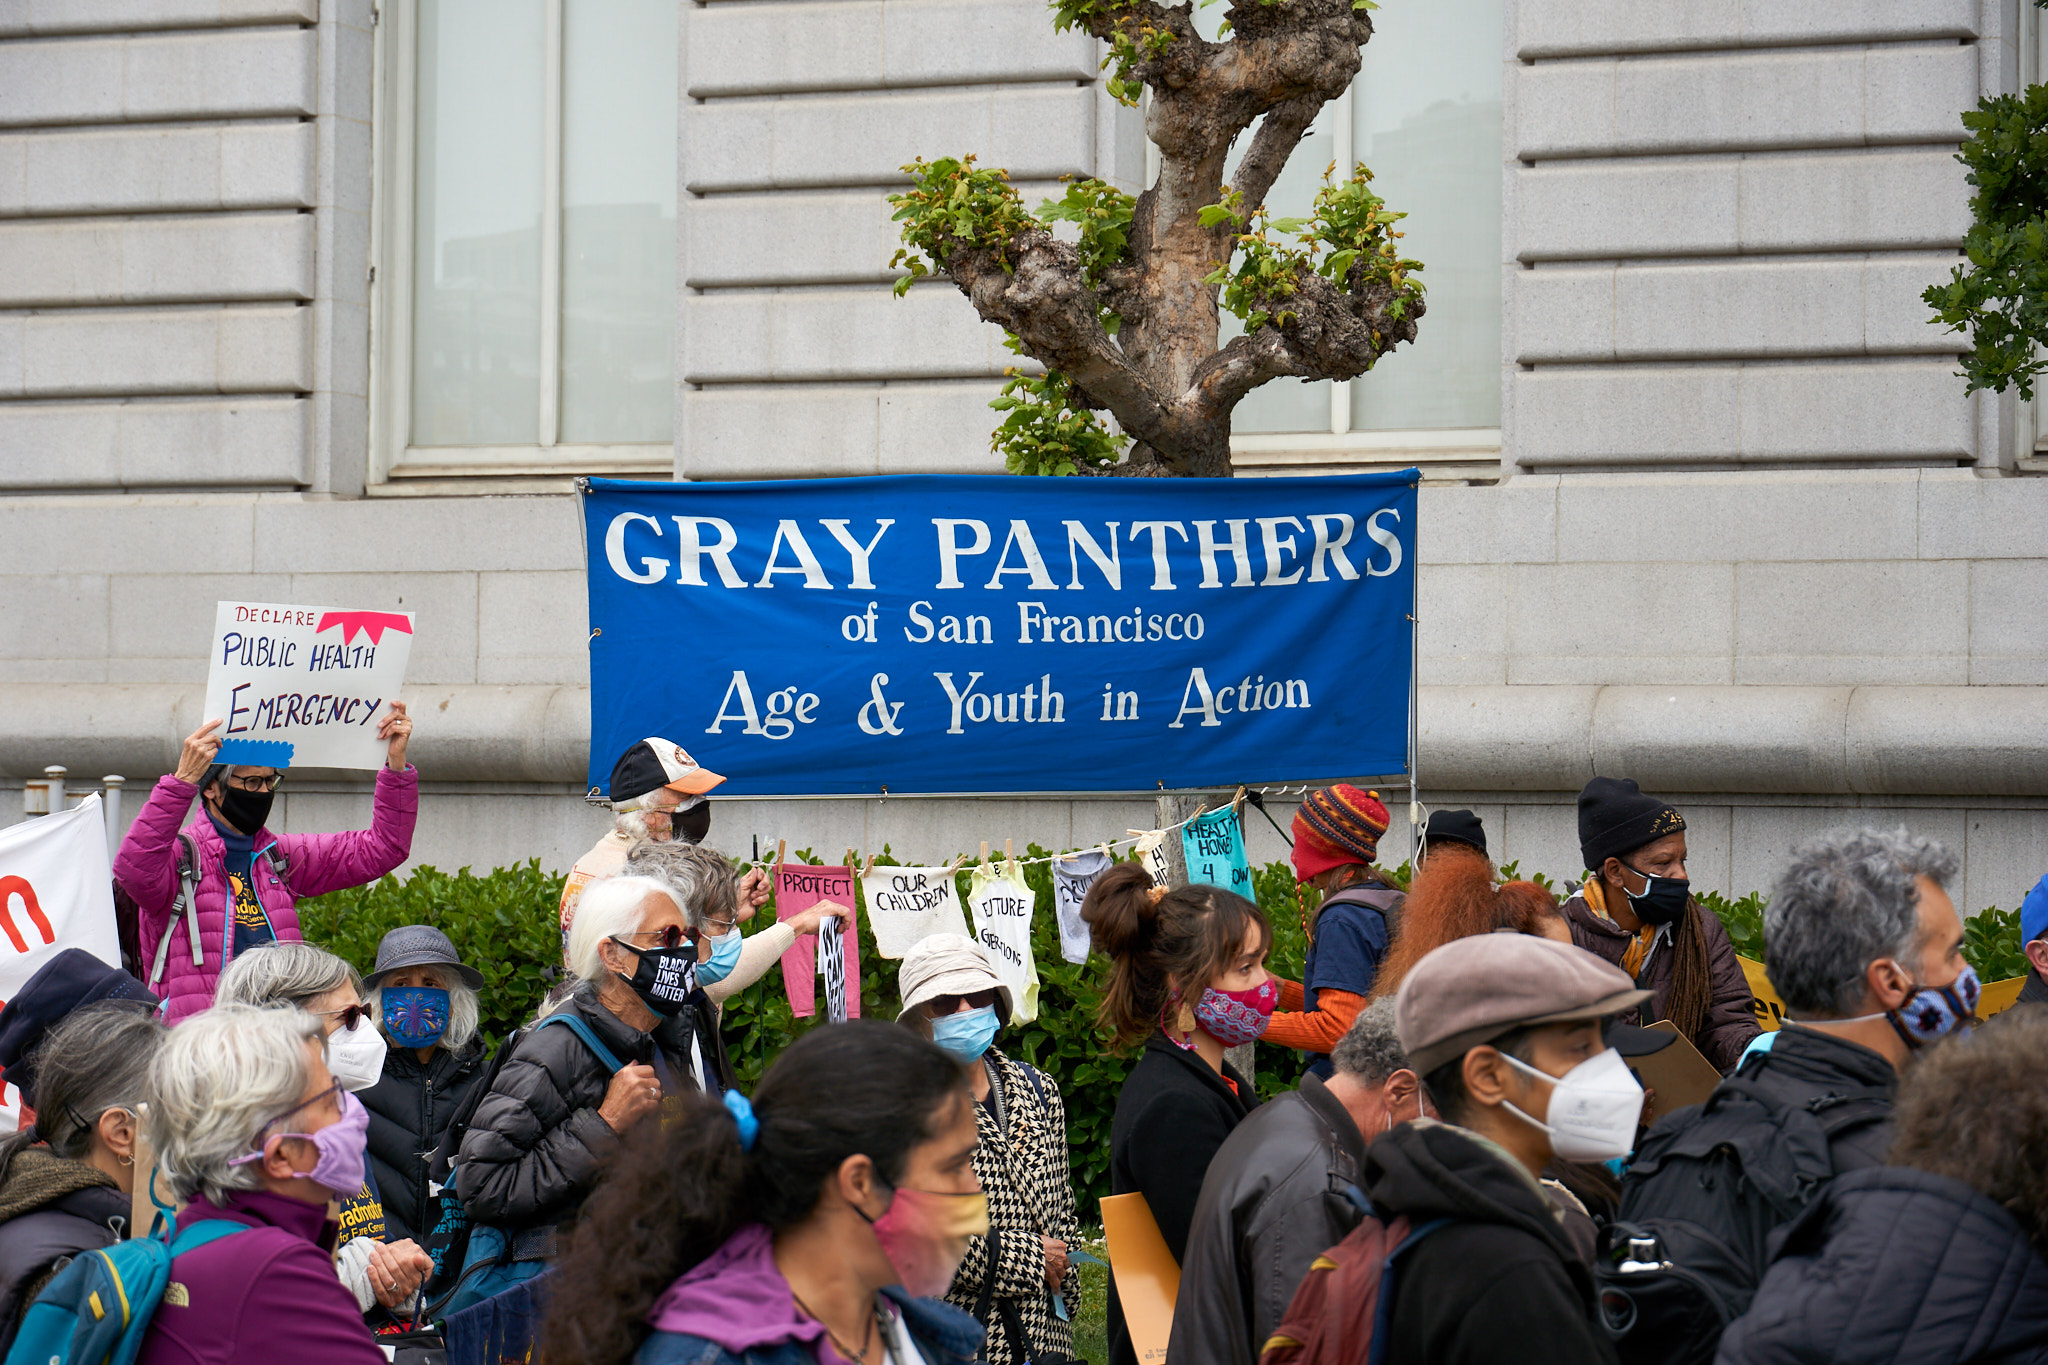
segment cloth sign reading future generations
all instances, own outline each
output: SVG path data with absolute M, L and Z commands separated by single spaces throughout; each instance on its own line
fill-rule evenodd
M 1095 880 L 1113 864 L 1108 850 L 1099 848 L 1055 856 L 1051 863 L 1056 913 L 1063 959 L 1072 964 L 1086 963 L 1092 940 L 1090 928 L 1081 915 L 1082 906 Z
M 1253 899 L 1253 886 L 1240 823 L 1234 807 L 1226 807 L 1191 818 L 1181 829 L 1188 883 L 1213 885 Z
M 917 942 L 937 934 L 968 936 L 954 873 L 949 867 L 876 867 L 860 879 L 870 927 L 880 957 L 900 960 Z
M 674 484 L 595 479 L 583 484 L 592 681 L 591 788 L 604 792 L 615 757 L 650 732 L 673 736 L 707 767 L 729 775 L 720 795 L 1154 790 L 1407 772 L 1412 669 L 1417 475 L 1413 472 L 1270 480 L 1047 479 L 951 476 Z M 716 665 L 707 668 L 703 642 L 716 640 Z
M 386 762 L 387 742 L 378 737 L 378 723 L 402 685 L 414 631 L 412 613 L 220 601 L 210 657 L 205 707 L 206 718 L 223 720 L 216 762 L 253 766 L 376 769 Z
M 101 797 L 95 792 L 71 810 L 19 822 L 0 831 L 0 1004 L 13 998 L 31 977 L 58 953 L 78 947 L 116 968 L 121 962 L 111 889 L 111 872 Z M 0 1081 L 0 1134 L 15 1132 L 22 1122 L 20 1089 Z
M 1036 1018 L 1040 979 L 1031 947 L 1031 921 L 1036 899 L 1014 861 L 995 866 L 977 864 L 971 876 L 969 902 L 974 916 L 975 940 L 982 947 L 998 978 L 1011 988 L 1017 1007 L 1010 1024 L 1028 1023 Z
M 856 930 L 851 917 L 830 921 L 820 934 L 799 935 L 780 960 L 786 993 L 794 1015 L 805 1019 L 816 1013 L 816 980 L 828 967 L 818 949 L 820 939 L 831 934 L 831 925 L 839 926 L 839 960 L 846 1017 L 859 1017 L 860 983 Z M 824 900 L 853 908 L 855 877 L 850 868 L 787 863 L 777 866 L 774 889 L 778 921 L 788 920 Z

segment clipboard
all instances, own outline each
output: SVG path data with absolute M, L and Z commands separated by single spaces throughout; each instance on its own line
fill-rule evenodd
M 1627 1059 L 1643 1085 L 1656 1091 L 1656 1111 L 1659 1118 L 1684 1107 L 1703 1103 L 1724 1077 L 1668 1019 L 1644 1026 L 1650 1030 L 1671 1034 L 1674 1042 L 1654 1053 Z
M 1155 1365 L 1166 1360 L 1181 1269 L 1170 1252 L 1142 1193 L 1107 1196 L 1100 1203 L 1112 1276 L 1136 1358 L 1141 1365 Z

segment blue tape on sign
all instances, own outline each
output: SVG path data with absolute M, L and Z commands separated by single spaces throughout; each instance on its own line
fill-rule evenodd
M 231 738 L 223 741 L 214 758 L 215 763 L 240 766 L 266 766 L 284 769 L 290 766 L 294 748 L 291 742 L 247 739 L 243 738 Z
M 1123 791 L 1406 774 L 1413 641 L 1416 475 L 1412 471 L 1322 478 L 1191 480 L 917 476 L 764 482 L 669 484 L 590 479 L 584 496 L 592 690 L 589 785 L 603 792 L 619 755 L 646 736 L 661 736 L 725 779 L 718 796 L 944 792 Z

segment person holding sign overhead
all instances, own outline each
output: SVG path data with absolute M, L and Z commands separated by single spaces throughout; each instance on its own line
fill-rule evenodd
M 171 1024 L 209 1007 L 221 972 L 243 950 L 273 940 L 296 941 L 302 936 L 294 907 L 298 898 L 366 884 L 398 868 L 409 855 L 417 813 L 419 777 L 406 758 L 412 723 L 404 703 L 392 700 L 376 731 L 386 745 L 386 761 L 377 774 L 369 829 L 325 834 L 275 835 L 267 824 L 285 770 L 269 765 L 216 762 L 222 750 L 221 719 L 210 719 L 184 741 L 177 769 L 159 780 L 133 822 L 112 865 L 115 882 L 136 904 L 142 959 L 150 964 L 149 985 L 165 999 L 165 1020 Z M 179 830 L 195 795 L 201 799 L 201 815 Z

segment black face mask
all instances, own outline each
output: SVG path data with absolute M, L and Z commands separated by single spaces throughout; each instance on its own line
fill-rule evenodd
M 223 782 L 219 813 L 227 823 L 244 835 L 253 837 L 263 828 L 273 804 L 274 791 L 246 791 Z
M 641 949 L 614 936 L 611 942 L 638 956 L 638 968 L 631 976 L 615 972 L 619 979 L 627 983 L 650 1010 L 666 1018 L 679 1013 L 696 989 L 696 946 L 690 942 L 674 948 Z
M 710 827 L 711 809 L 708 802 L 702 802 L 686 811 L 670 813 L 672 839 L 692 844 L 700 844 L 706 836 Z
M 1630 867 L 1626 869 L 1645 879 L 1646 887 L 1640 895 L 1623 890 L 1629 901 L 1631 910 L 1643 922 L 1652 925 L 1663 925 L 1675 922 L 1683 913 L 1689 901 L 1689 880 L 1654 876 Z

